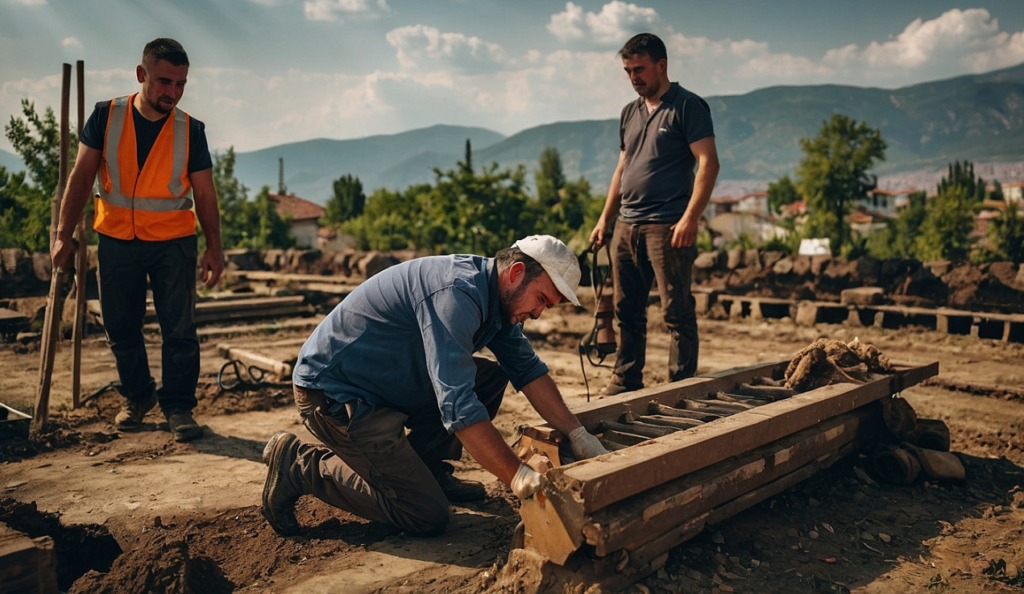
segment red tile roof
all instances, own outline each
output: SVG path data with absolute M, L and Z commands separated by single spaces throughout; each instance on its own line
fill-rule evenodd
M 293 222 L 312 220 L 318 219 L 324 215 L 325 211 L 323 207 L 307 200 L 294 196 L 276 194 L 270 193 L 269 198 L 275 203 L 277 212 L 279 216 L 283 217 L 290 215 Z

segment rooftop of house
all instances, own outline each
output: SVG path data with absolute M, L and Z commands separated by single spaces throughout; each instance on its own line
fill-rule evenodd
M 324 215 L 325 211 L 323 207 L 315 203 L 296 196 L 277 194 L 270 193 L 269 197 L 275 204 L 278 215 L 282 217 L 290 216 L 293 222 L 305 221 L 318 219 Z

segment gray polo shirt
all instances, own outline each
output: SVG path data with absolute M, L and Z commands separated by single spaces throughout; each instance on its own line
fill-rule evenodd
M 620 120 L 620 148 L 624 153 L 624 166 L 621 181 L 621 199 L 620 219 L 628 223 L 675 223 L 681 218 L 687 208 L 694 184 L 696 160 L 689 147 L 691 143 L 714 135 L 710 109 L 705 100 L 673 82 L 661 98 L 662 103 L 649 115 L 642 97 L 624 106 Z

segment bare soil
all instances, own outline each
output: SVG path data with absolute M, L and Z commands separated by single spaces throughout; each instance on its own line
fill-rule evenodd
M 111 424 L 120 399 L 111 389 L 89 399 L 81 410 L 70 411 L 70 348 L 65 342 L 58 353 L 49 426 L 41 439 L 0 441 L 0 521 L 33 536 L 49 535 L 56 541 L 63 592 L 305 592 L 509 592 L 514 584 L 499 578 L 518 518 L 516 497 L 467 456 L 458 465 L 459 476 L 486 482 L 490 498 L 476 504 L 454 506 L 448 534 L 435 538 L 413 538 L 393 528 L 357 518 L 307 497 L 299 501 L 298 516 L 306 531 L 293 539 L 280 537 L 263 521 L 258 508 L 265 475 L 260 451 L 271 434 L 284 428 L 308 439 L 292 404 L 288 384 L 243 385 L 220 392 L 216 375 L 224 363 L 215 346 L 224 341 L 282 359 L 293 358 L 308 329 L 251 332 L 205 341 L 197 418 L 207 428 L 204 438 L 189 444 L 174 443 L 158 410 L 151 413 L 141 433 L 118 433 Z M 701 373 L 789 358 L 819 338 L 847 341 L 857 337 L 897 361 L 919 364 L 939 360 L 940 376 L 903 394 L 921 417 L 943 419 L 951 429 L 953 449 L 967 468 L 967 481 L 896 486 L 871 480 L 857 459 L 843 463 L 710 529 L 672 551 L 664 568 L 629 588 L 627 592 L 867 592 L 1024 592 L 1024 345 L 933 333 L 912 328 L 893 330 L 839 326 L 797 327 L 787 320 L 737 323 L 704 319 L 701 323 Z M 566 309 L 552 311 L 526 328 L 572 408 L 588 398 L 576 344 L 593 320 L 586 314 Z M 35 398 L 39 360 L 38 345 L 0 344 L 0 402 L 29 411 Z M 112 357 L 101 339 L 89 339 L 83 351 L 83 392 L 93 393 L 117 378 Z M 666 382 L 667 339 L 657 306 L 651 308 L 647 385 Z M 509 391 L 496 424 L 510 442 L 517 426 L 540 421 L 521 395 Z M 598 392 L 607 383 L 608 369 L 585 366 L 591 392 Z M 150 364 L 159 365 L 159 338 L 150 336 Z

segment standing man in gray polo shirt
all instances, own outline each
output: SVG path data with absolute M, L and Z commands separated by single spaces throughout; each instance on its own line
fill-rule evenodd
M 620 51 L 624 68 L 639 98 L 623 107 L 620 122 L 620 159 L 612 177 L 603 211 L 591 235 L 591 242 L 602 247 L 610 224 L 618 214 L 611 243 L 615 308 L 620 330 L 620 344 L 611 382 L 605 393 L 611 395 L 642 388 L 646 346 L 647 301 L 653 280 L 657 280 L 665 322 L 670 332 L 669 382 L 695 376 L 698 356 L 698 336 L 695 305 L 691 292 L 692 268 L 697 252 L 695 245 L 699 220 L 708 202 L 720 168 L 709 106 L 703 99 L 668 79 L 666 47 L 660 38 L 647 32 L 632 37 Z

